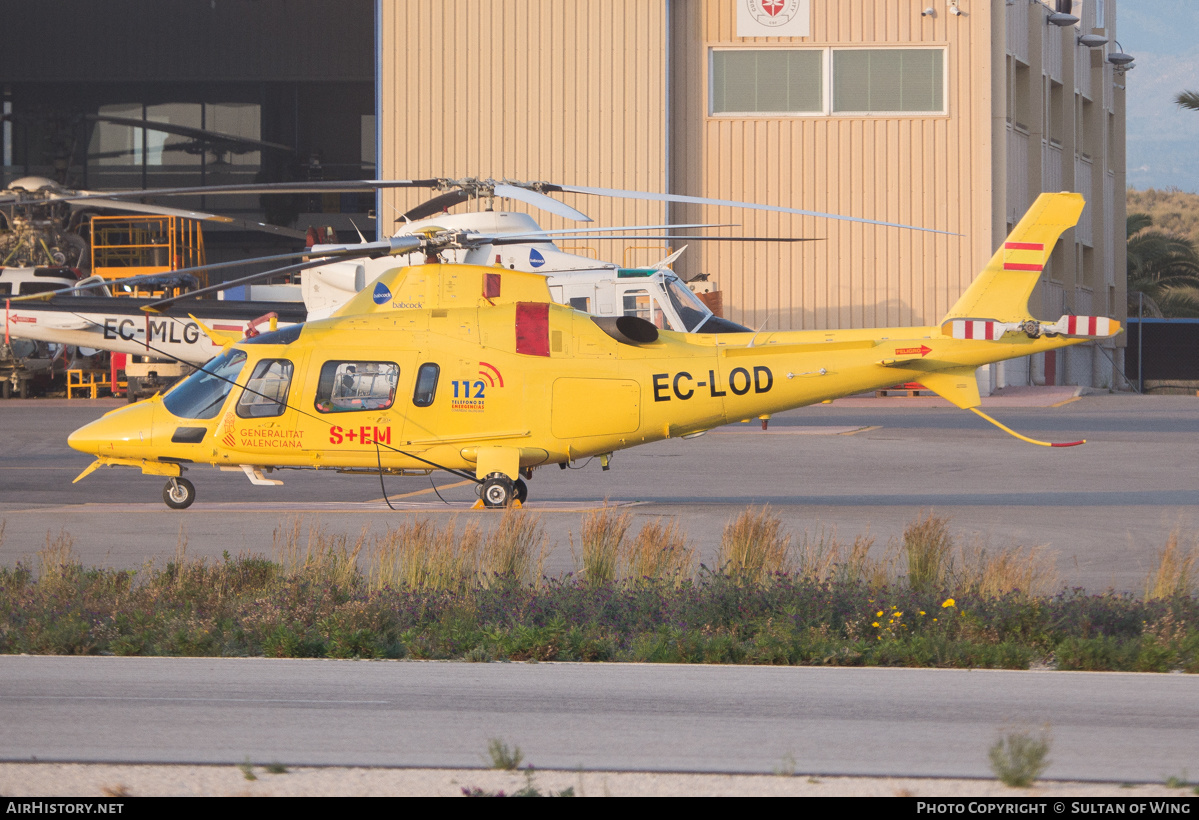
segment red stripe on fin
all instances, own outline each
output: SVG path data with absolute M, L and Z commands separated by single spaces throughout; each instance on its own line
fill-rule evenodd
M 1038 243 L 1010 242 L 1005 242 L 1004 247 L 1007 250 L 1021 250 L 1044 251 L 1044 244 Z

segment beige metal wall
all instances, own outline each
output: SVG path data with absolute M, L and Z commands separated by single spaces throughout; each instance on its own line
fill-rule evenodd
M 724 292 L 725 315 L 750 326 L 776 329 L 840 328 L 936 323 L 978 272 L 1006 233 L 1009 211 L 1034 199 L 1041 183 L 1039 162 L 1009 157 L 1008 113 L 1009 49 L 1040 64 L 1039 31 L 1019 30 L 1020 43 L 1009 42 L 1011 7 L 986 0 L 956 0 L 963 14 L 954 16 L 946 3 L 918 0 L 811 0 L 811 36 L 799 38 L 739 38 L 734 0 L 382 0 L 382 177 L 481 176 L 535 179 L 758 202 L 933 228 L 949 235 L 705 206 L 670 206 L 565 197 L 605 226 L 665 221 L 735 223 L 744 234 L 813 237 L 822 241 L 792 244 L 692 244 L 676 268 L 686 273 L 707 273 Z M 709 56 L 713 48 L 855 47 L 936 47 L 945 49 L 946 113 L 928 115 L 716 116 L 709 114 Z M 587 242 L 601 259 L 646 265 L 665 254 L 663 246 L 625 255 L 626 242 Z M 425 198 L 420 192 L 387 193 L 385 201 L 401 211 Z M 1122 154 L 1107 185 L 1121 193 Z M 1038 6 L 1016 9 L 1043 27 Z M 567 226 L 538 212 L 545 227 Z M 1044 288 L 1037 302 L 1061 302 Z
M 666 60 L 665 5 L 661 0 L 439 0 L 435 2 L 382 1 L 381 134 L 381 178 L 482 177 L 545 181 L 660 192 L 666 187 Z M 666 210 L 661 204 L 566 195 L 561 197 L 605 226 L 663 222 Z M 386 226 L 400 212 L 424 200 L 429 194 L 407 190 L 386 193 L 380 216 Z M 619 262 L 627 243 L 591 241 L 584 245 L 603 258 Z M 538 211 L 532 211 L 544 229 L 576 226 Z M 637 252 L 631 262 L 646 264 L 664 256 L 661 247 Z M 511 210 L 530 210 L 517 204 Z
M 825 241 L 788 246 L 708 246 L 688 261 L 719 281 L 730 316 L 754 327 L 805 329 L 936 323 L 992 253 L 992 160 L 991 17 L 987 3 L 971 0 L 964 16 L 949 15 L 945 4 L 916 0 L 813 0 L 810 38 L 737 38 L 735 4 L 722 0 L 672 3 L 675 150 L 672 166 L 673 183 L 680 193 L 760 202 L 926 227 L 963 234 L 951 237 L 805 217 L 756 216 L 721 208 L 676 208 L 673 217 L 737 221 L 753 233 L 822 237 Z M 914 44 L 946 48 L 947 115 L 752 117 L 711 116 L 708 112 L 708 52 L 712 47 L 757 48 Z M 922 17 L 922 8 L 936 6 L 936 16 Z

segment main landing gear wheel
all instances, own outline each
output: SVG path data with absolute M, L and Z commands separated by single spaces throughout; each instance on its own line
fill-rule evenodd
M 171 478 L 164 487 L 163 498 L 168 507 L 175 509 L 184 509 L 190 506 L 196 498 L 196 491 L 194 485 L 189 480 L 182 478 Z
M 514 486 L 515 499 L 523 505 L 526 501 L 528 496 L 528 489 L 527 485 L 523 479 L 516 479 Z
M 493 474 L 484 480 L 480 494 L 485 506 L 489 508 L 498 508 L 510 506 L 513 500 L 517 495 L 517 488 L 515 483 L 505 475 L 499 474 Z

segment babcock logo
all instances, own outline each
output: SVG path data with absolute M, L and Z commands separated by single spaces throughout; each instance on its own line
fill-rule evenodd
M 545 264 L 545 257 L 535 249 L 531 249 L 530 252 L 529 259 L 530 265 L 534 268 L 538 268 Z
M 378 282 L 375 287 L 372 296 L 374 302 L 378 305 L 382 305 L 391 300 L 392 295 L 388 287 L 381 282 Z

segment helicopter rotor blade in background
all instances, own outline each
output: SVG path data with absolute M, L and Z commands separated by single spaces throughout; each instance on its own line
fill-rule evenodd
M 688 224 L 626 226 L 597 228 L 544 230 L 501 234 L 505 238 L 528 237 L 531 241 L 543 236 L 550 240 L 558 237 L 555 235 L 592 234 L 611 232 L 645 230 L 664 230 L 710 228 L 727 227 L 740 227 L 734 223 L 692 223 Z M 610 238 L 608 237 L 593 237 L 597 238 Z
M 292 238 L 305 239 L 307 233 L 297 230 L 254 221 L 238 219 L 211 213 L 139 203 L 134 203 L 104 198 L 95 198 L 86 200 L 86 205 L 91 207 L 139 213 L 181 217 L 243 227 L 248 229 L 268 232 Z M 56 197 L 54 201 L 63 201 Z M 75 201 L 69 204 L 76 205 Z
M 470 199 L 471 193 L 462 189 L 455 189 L 439 195 L 413 208 L 396 218 L 395 223 L 415 221 L 436 215 L 447 209 Z
M 503 197 L 525 202 L 555 215 L 576 221 L 591 222 L 591 218 L 566 204 L 533 190 L 508 184 L 498 183 L 494 185 L 495 196 Z
M 223 185 L 131 190 L 104 192 L 82 191 L 70 193 L 57 198 L 77 202 L 97 198 L 120 199 L 167 196 L 216 195 L 244 195 L 322 193 L 328 192 L 367 193 L 383 188 L 418 187 L 436 187 L 439 180 L 368 180 L 267 183 L 243 185 Z
M 610 236 L 555 236 L 554 240 L 577 240 L 600 239 L 630 240 L 634 239 L 653 240 L 717 241 L 732 242 L 777 242 L 786 243 L 824 241 L 824 238 L 771 237 L 749 236 L 696 236 L 684 234 L 674 235 L 655 235 L 630 234 Z M 488 238 L 487 244 L 498 245 L 525 244 L 531 241 L 526 237 L 509 238 L 507 235 Z
M 282 261 L 315 255 L 309 248 L 301 251 L 275 255 L 200 265 L 169 271 L 168 275 L 187 275 L 254 264 Z M 342 260 L 382 255 L 394 246 L 387 241 L 366 245 L 344 246 L 327 246 L 321 252 L 320 265 Z M 95 281 L 85 280 L 74 286 L 57 290 L 9 297 L 7 301 L 16 302 L 46 300 L 50 297 L 92 290 L 99 284 Z M 129 285 L 148 280 L 161 278 L 164 273 L 152 273 L 104 281 L 104 285 Z M 229 283 L 223 283 L 209 288 L 218 290 L 230 287 Z M 410 252 L 405 242 L 396 253 Z M 421 243 L 414 243 L 413 251 Z M 265 275 L 275 275 L 275 270 Z
M 307 255 L 321 254 L 321 258 L 308 260 L 304 262 L 250 275 L 216 285 L 187 292 L 178 296 L 163 299 L 146 306 L 142 310 L 152 311 L 169 306 L 182 299 L 190 299 L 277 276 L 328 264 L 332 261 L 387 255 L 397 255 L 414 252 L 427 244 L 427 240 L 419 236 L 403 236 L 357 246 L 315 246 Z
M 952 232 L 895 223 L 800 209 L 738 201 L 670 194 L 660 194 L 627 190 L 565 185 L 547 186 L 547 190 L 551 188 L 565 192 L 579 193 L 617 198 L 723 206 L 818 217 L 864 224 L 868 224 L 955 236 L 961 235 Z
M 272 150 L 295 154 L 296 149 L 292 146 L 198 128 L 180 125 L 126 117 L 86 114 L 82 118 L 95 122 L 102 122 L 161 132 L 183 137 L 203 143 L 210 143 L 222 150 L 238 153 L 260 150 Z

